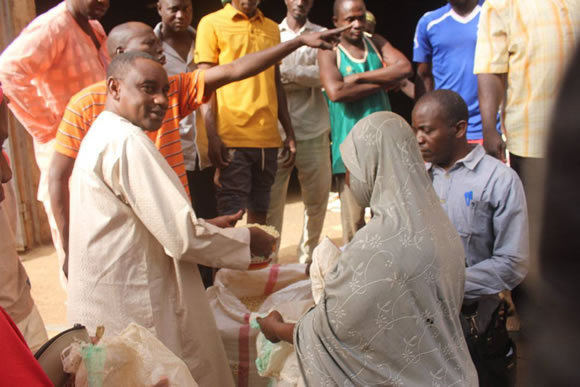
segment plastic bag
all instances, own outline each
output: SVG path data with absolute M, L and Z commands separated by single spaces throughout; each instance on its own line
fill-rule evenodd
M 96 345 L 85 343 L 74 343 L 62 352 L 63 367 L 65 372 L 75 374 L 75 387 L 84 387 L 122 386 L 127 387 L 152 387 L 162 380 L 167 379 L 170 386 L 198 387 L 184 362 L 177 357 L 158 340 L 150 331 L 132 322 L 119 336 L 109 338 L 105 337 Z
M 324 237 L 318 246 L 314 250 L 312 264 L 310 268 L 310 277 L 312 284 L 312 293 L 315 303 L 318 303 L 323 294 L 325 286 L 325 278 L 326 274 L 333 270 L 336 265 L 341 254 L 341 249 L 336 246 L 328 237 Z
M 259 377 L 255 362 L 257 357 L 256 339 L 260 329 L 250 327 L 250 321 L 253 313 L 262 315 L 284 304 L 289 304 L 305 302 L 313 304 L 309 279 L 305 273 L 305 264 L 290 264 L 288 265 L 272 265 L 264 269 L 253 271 L 240 271 L 224 269 L 218 271 L 214 285 L 207 290 L 207 296 L 215 318 L 237 386 L 242 387 L 265 387 L 269 385 L 269 378 Z

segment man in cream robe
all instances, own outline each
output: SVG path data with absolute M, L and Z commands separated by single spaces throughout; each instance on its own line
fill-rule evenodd
M 107 335 L 116 335 L 133 321 L 153 332 L 170 349 L 185 362 L 201 387 L 233 386 L 233 379 L 218 331 L 204 291 L 197 264 L 244 270 L 250 265 L 250 235 L 256 235 L 248 229 L 222 229 L 196 217 L 189 200 L 178 178 L 143 130 L 151 130 L 162 121 L 167 105 L 167 77 L 161 65 L 143 53 L 127 53 L 116 57 L 109 68 L 106 110 L 96 119 L 81 146 L 71 179 L 68 319 L 70 323 L 82 323 L 93 333 L 98 325 L 104 325 Z M 133 111 L 125 115 L 125 107 L 131 103 Z

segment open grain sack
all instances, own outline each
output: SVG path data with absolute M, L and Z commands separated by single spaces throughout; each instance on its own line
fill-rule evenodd
M 259 329 L 251 327 L 250 322 L 257 315 L 267 314 L 271 310 L 280 307 L 305 311 L 313 304 L 310 281 L 305 273 L 305 265 L 301 264 L 277 265 L 254 271 L 240 271 L 223 269 L 218 272 L 213 286 L 207 289 L 207 296 L 215 318 L 237 386 L 242 387 L 265 387 L 269 385 L 269 379 L 258 375 L 255 362 L 257 357 L 256 342 Z

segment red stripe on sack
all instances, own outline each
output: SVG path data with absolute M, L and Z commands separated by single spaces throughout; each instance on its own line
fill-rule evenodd
M 280 268 L 280 264 L 274 264 L 276 265 L 272 265 L 270 271 L 268 280 L 265 287 L 264 294 L 264 295 L 268 295 L 272 294 L 277 281 Z
M 244 316 L 244 325 L 241 326 L 239 330 L 239 339 L 238 347 L 239 351 L 238 360 L 238 387 L 248 387 L 249 383 L 250 339 L 250 327 L 249 323 L 250 315 L 251 314 L 247 313 Z

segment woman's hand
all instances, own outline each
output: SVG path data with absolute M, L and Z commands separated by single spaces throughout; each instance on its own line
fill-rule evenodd
M 257 318 L 256 322 L 257 321 L 260 326 L 261 331 L 268 340 L 273 343 L 278 343 L 281 339 L 278 333 L 278 328 L 280 324 L 284 324 L 283 318 L 280 313 L 276 311 L 272 311 L 269 315 L 264 318 Z

